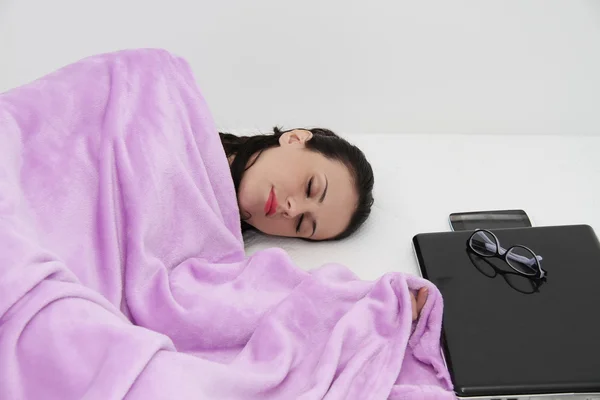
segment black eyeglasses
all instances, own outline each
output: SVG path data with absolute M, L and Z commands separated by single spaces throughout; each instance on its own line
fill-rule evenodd
M 495 257 L 500 258 L 506 262 L 510 267 L 518 273 L 530 277 L 542 279 L 548 274 L 541 267 L 540 262 L 543 258 L 536 254 L 530 249 L 521 245 L 514 245 L 507 250 L 501 247 L 498 239 L 490 230 L 477 229 L 470 237 L 467 243 L 470 249 L 477 254 L 483 257 Z
M 523 294 L 530 295 L 540 292 L 540 287 L 546 282 L 546 278 L 536 278 L 532 276 L 527 276 L 512 270 L 503 270 L 494 265 L 488 258 L 479 255 L 469 248 L 467 248 L 466 252 L 472 264 L 478 272 L 487 277 L 493 279 L 500 275 L 508 285 L 510 287 L 514 290 Z

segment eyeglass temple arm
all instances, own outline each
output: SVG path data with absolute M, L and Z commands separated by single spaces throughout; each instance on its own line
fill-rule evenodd
M 535 260 L 531 258 L 512 253 L 510 253 L 507 257 L 513 260 L 524 264 L 531 267 L 535 264 Z M 492 241 L 485 235 L 480 235 L 480 237 L 483 237 L 485 241 L 485 246 L 487 250 L 495 252 L 496 248 L 496 244 Z M 507 250 L 500 246 L 499 249 L 501 252 L 501 254 L 505 254 Z M 538 261 L 542 261 L 543 257 L 539 255 L 535 255 Z

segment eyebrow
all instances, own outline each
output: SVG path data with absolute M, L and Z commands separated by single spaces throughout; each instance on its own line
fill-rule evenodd
M 326 183 L 324 191 L 319 200 L 319 203 L 323 203 L 324 200 L 326 196 L 328 188 L 328 180 L 326 175 L 325 174 L 325 179 Z M 316 221 L 313 221 L 313 229 L 312 233 L 309 237 L 315 236 L 314 235 L 316 231 L 317 225 Z

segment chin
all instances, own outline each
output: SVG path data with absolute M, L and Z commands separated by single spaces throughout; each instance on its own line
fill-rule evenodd
M 243 218 L 247 218 L 254 215 L 253 208 L 249 203 L 247 200 L 247 196 L 241 191 L 239 191 L 238 198 L 237 197 L 240 214 Z
M 261 226 L 260 216 L 257 217 L 256 214 L 252 214 L 248 220 L 246 220 L 247 223 L 252 226 L 256 229 L 262 231 Z
M 268 222 L 267 224 L 263 223 L 267 221 L 261 220 L 261 219 L 260 215 L 258 218 L 254 216 L 253 217 L 245 221 L 246 223 L 250 225 L 255 229 L 263 234 L 272 235 L 272 233 L 268 228 Z
M 237 198 L 240 209 L 247 213 L 254 215 L 259 207 L 258 207 L 256 199 L 256 193 L 249 187 L 240 183 L 240 189 L 239 187 Z
M 264 217 L 263 215 L 265 211 L 259 210 L 255 207 L 240 207 L 240 212 L 241 218 L 245 220 L 245 222 L 252 226 L 256 229 L 262 231 L 261 227 L 264 227 Z

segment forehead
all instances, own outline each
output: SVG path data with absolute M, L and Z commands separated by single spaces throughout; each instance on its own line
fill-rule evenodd
M 358 195 L 356 191 L 354 181 L 350 171 L 344 164 L 338 161 L 329 159 L 318 153 L 314 153 L 321 160 L 315 161 L 312 165 L 316 173 L 323 174 L 327 180 L 327 194 L 325 199 L 315 216 L 317 223 L 317 230 L 312 239 L 319 240 L 331 238 L 336 236 L 342 232 L 347 227 L 354 212 L 358 201 Z

